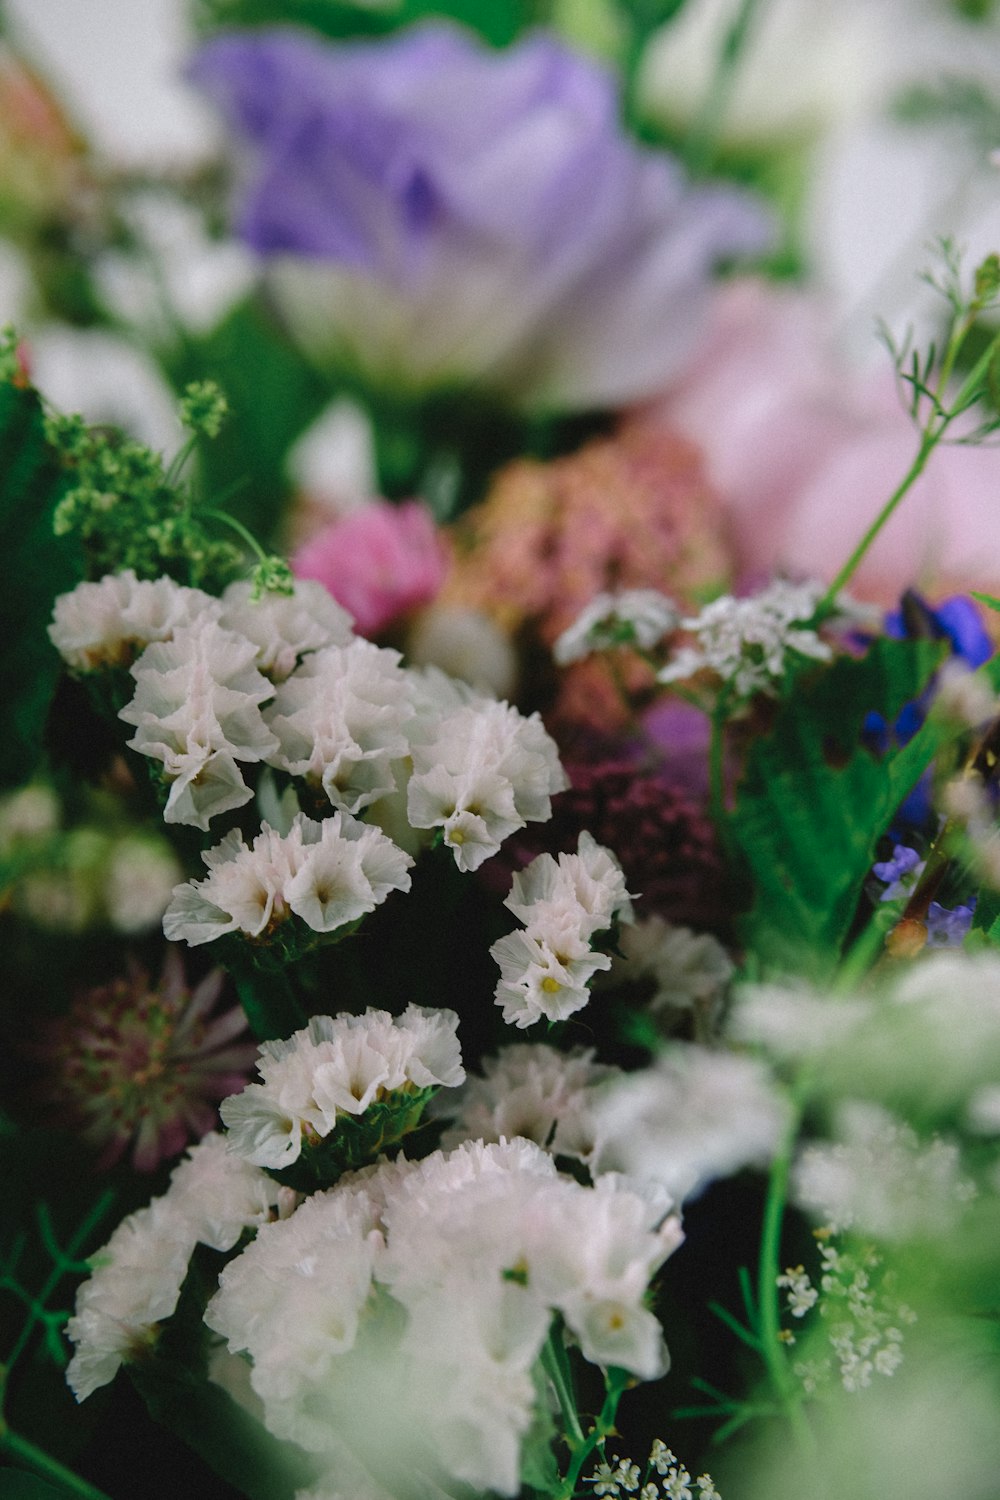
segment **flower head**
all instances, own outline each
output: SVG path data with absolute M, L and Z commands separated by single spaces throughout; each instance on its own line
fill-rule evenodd
M 79 1129 L 85 1142 L 102 1152 L 100 1166 L 108 1167 L 129 1151 L 135 1169 L 149 1171 L 216 1126 L 218 1102 L 243 1085 L 255 1056 L 254 1044 L 238 1039 L 246 1033 L 246 1019 L 240 1007 L 214 1012 L 222 985 L 222 973 L 214 970 L 192 990 L 187 986 L 178 949 L 168 948 L 162 972 L 155 984 L 139 966 L 132 964 L 127 976 L 78 995 L 67 1015 L 52 1023 L 42 1052 L 50 1063 L 44 1092 Z
M 313 351 L 344 350 L 382 381 L 395 375 L 411 387 L 476 379 L 527 406 L 593 408 L 650 393 L 677 367 L 697 329 L 716 260 L 761 249 L 769 236 L 761 209 L 733 189 L 688 186 L 674 161 L 636 145 L 620 127 L 610 75 L 541 31 L 500 52 L 485 49 L 454 28 L 425 24 L 383 41 L 336 46 L 286 30 L 214 37 L 202 50 L 191 69 L 248 149 L 249 169 L 238 221 L 242 237 L 274 266 L 270 276 L 287 318 Z

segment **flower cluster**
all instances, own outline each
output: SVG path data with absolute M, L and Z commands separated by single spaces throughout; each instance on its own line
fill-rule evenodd
M 631 903 L 621 868 L 613 854 L 583 833 L 576 854 L 540 855 L 524 871 L 514 876 L 512 890 L 504 903 L 523 924 L 523 929 L 498 940 L 490 950 L 502 972 L 496 991 L 496 1002 L 503 1007 L 503 1019 L 523 1029 L 544 1017 L 551 1021 L 562 1020 L 582 1008 L 589 1000 L 588 984 L 597 971 L 610 968 L 611 958 L 590 946 L 595 935 L 609 931 L 616 920 L 631 921 Z
M 821 584 L 794 584 L 779 579 L 758 594 L 744 600 L 725 595 L 708 604 L 697 616 L 683 619 L 680 626 L 694 635 L 698 644 L 680 648 L 658 673 L 660 683 L 685 682 L 703 671 L 713 674 L 740 700 L 758 693 L 772 691 L 787 671 L 789 654 L 821 661 L 830 660 L 833 649 L 817 634 L 814 621 L 823 590 Z
M 281 1169 L 297 1162 L 304 1148 L 328 1137 L 346 1117 L 360 1117 L 375 1104 L 400 1095 L 403 1106 L 413 1103 L 413 1095 L 442 1086 L 453 1088 L 465 1080 L 456 1032 L 459 1018 L 451 1011 L 426 1009 L 411 1004 L 399 1019 L 370 1008 L 361 1016 L 313 1016 L 308 1027 L 284 1041 L 263 1043 L 257 1067 L 263 1082 L 252 1083 L 224 1103 L 221 1110 L 231 1151 L 256 1166 Z M 388 1136 L 377 1144 L 388 1145 Z
M 680 624 L 680 615 L 672 601 L 654 590 L 633 589 L 597 594 L 572 625 L 557 638 L 553 646 L 554 661 L 564 666 L 591 653 L 619 645 L 636 645 L 648 652 Z
M 639 1500 L 694 1500 L 696 1486 L 697 1500 L 720 1500 L 720 1496 L 710 1475 L 706 1473 L 695 1479 L 662 1440 L 658 1438 L 653 1441 L 644 1474 L 639 1465 L 616 1454 L 602 1460 L 584 1482 L 591 1485 L 595 1496 L 619 1497 L 638 1492 Z
M 249 847 L 237 830 L 232 830 L 220 844 L 202 855 L 210 874 L 202 881 L 191 881 L 177 887 L 163 918 L 166 937 L 195 946 L 236 931 L 251 939 L 264 939 L 295 916 L 313 932 L 328 935 L 354 922 L 385 900 L 391 890 L 409 890 L 411 858 L 380 830 L 338 812 L 318 823 L 298 812 L 284 836 L 265 823 Z

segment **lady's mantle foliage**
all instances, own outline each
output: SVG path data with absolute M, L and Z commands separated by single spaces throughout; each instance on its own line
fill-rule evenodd
M 500 52 L 478 47 L 458 30 L 427 24 L 376 44 L 331 46 L 289 29 L 217 36 L 197 56 L 190 74 L 213 98 L 246 148 L 238 231 L 261 256 L 282 259 L 276 282 L 284 306 L 307 343 L 342 344 L 365 368 L 418 385 L 475 377 L 522 404 L 567 408 L 605 406 L 651 393 L 677 368 L 699 323 L 714 262 L 763 249 L 769 236 L 764 216 L 749 198 L 730 188 L 687 187 L 676 163 L 633 142 L 620 126 L 612 77 L 541 33 Z

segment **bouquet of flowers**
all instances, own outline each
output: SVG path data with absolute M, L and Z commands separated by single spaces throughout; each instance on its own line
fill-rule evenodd
M 1000 1461 L 1000 516 L 1000 226 L 988 218 L 1000 140 L 1000 20 L 991 4 L 894 0 L 883 8 L 762 0 L 201 0 L 184 12 L 183 69 L 166 112 L 200 101 L 198 152 L 128 154 L 45 76 L 59 39 L 29 6 L 0 29 L 0 216 L 11 323 L 0 341 L 0 487 L 7 566 L 0 804 L 4 1212 L 0 1230 L 0 1493 L 13 1499 L 400 1500 L 995 1498 Z M 879 230 L 862 292 L 859 206 L 895 201 L 879 172 L 913 161 L 934 213 Z

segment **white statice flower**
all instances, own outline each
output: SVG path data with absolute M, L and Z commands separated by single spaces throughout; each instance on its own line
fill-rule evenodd
M 851 1228 L 890 1241 L 931 1238 L 954 1231 L 965 1205 L 975 1196 L 975 1186 L 963 1173 L 959 1146 L 939 1136 L 923 1143 L 910 1127 L 881 1106 L 867 1101 L 847 1100 L 834 1113 L 834 1141 L 807 1145 L 793 1167 L 793 1195 L 798 1205 L 825 1224 L 841 1229 Z
M 610 1079 L 620 1076 L 618 1069 L 594 1062 L 592 1049 L 563 1052 L 544 1043 L 524 1043 L 503 1048 L 498 1055 L 483 1062 L 483 1077 L 469 1077 L 456 1095 L 447 1097 L 435 1112 L 448 1115 L 454 1122 L 441 1139 L 445 1150 L 471 1138 L 491 1142 L 522 1136 L 554 1154 L 588 1162 L 595 1147 L 591 1105 L 596 1092 Z
M 589 999 L 589 983 L 598 971 L 610 969 L 611 957 L 591 948 L 591 939 L 617 921 L 632 921 L 631 902 L 621 867 L 614 855 L 585 832 L 580 834 L 577 853 L 538 856 L 521 872 L 515 875 L 505 903 L 526 928 L 498 940 L 490 950 L 502 973 L 495 995 L 505 1020 L 523 1029 L 544 1017 L 551 1021 L 561 1020 L 585 1006 Z
M 596 1172 L 620 1170 L 637 1179 L 659 1183 L 679 1202 L 693 1196 L 712 1179 L 729 1175 L 747 1166 L 765 1167 L 775 1151 L 787 1118 L 787 1105 L 762 1065 L 752 1059 L 689 1044 L 675 1044 L 653 1067 L 624 1076 L 619 1083 L 609 1086 L 595 1103 L 597 1144 L 591 1167 Z
M 256 648 L 246 638 L 221 628 L 212 617 L 202 616 L 196 623 L 176 629 L 171 640 L 149 644 L 130 670 L 136 682 L 136 693 L 118 716 L 137 729 L 128 746 L 160 762 L 170 789 L 164 811 L 164 821 L 194 825 L 206 832 L 212 817 L 245 804 L 253 795 L 240 770 L 240 763 L 259 762 L 275 752 L 278 743 L 261 716 L 260 704 L 272 696 L 273 686 L 256 670 Z
M 873 1013 L 872 1003 L 865 998 L 839 995 L 821 995 L 804 984 L 741 984 L 736 990 L 725 1028 L 727 1037 L 738 1043 L 748 1043 L 761 1047 L 775 1059 L 793 1061 L 837 1050 Z
M 702 671 L 714 672 L 739 699 L 772 690 L 786 671 L 789 653 L 827 662 L 832 656 L 832 649 L 810 625 L 825 589 L 818 583 L 795 584 L 778 579 L 757 595 L 743 599 L 724 594 L 703 608 L 698 616 L 681 620 L 681 627 L 695 635 L 697 645 L 681 647 L 657 675 L 662 684 L 684 681 Z
M 457 1035 L 458 1017 L 453 1011 L 429 1009 L 411 1004 L 398 1019 L 383 1011 L 370 1008 L 362 1015 L 318 1016 L 287 1040 L 263 1042 L 257 1066 L 262 1082 L 248 1085 L 242 1092 L 223 1101 L 220 1112 L 228 1130 L 229 1149 L 256 1166 L 278 1168 L 290 1165 L 300 1157 L 304 1132 L 324 1139 L 344 1116 L 361 1116 L 369 1106 L 391 1095 L 410 1094 L 429 1088 L 458 1086 L 465 1078 Z
M 504 839 L 530 821 L 546 821 L 551 815 L 551 796 L 569 785 L 555 745 L 536 713 L 527 718 L 508 704 L 476 697 L 440 718 L 429 735 L 422 718 L 419 740 L 410 739 L 413 768 L 407 791 L 408 818 L 413 828 L 442 828 L 444 843 L 452 849 L 459 869 L 474 870 L 498 850 Z
M 77 1348 L 66 1372 L 67 1380 L 79 1401 L 113 1379 L 121 1364 L 143 1354 L 156 1339 L 157 1325 L 174 1313 L 194 1246 L 200 1242 L 220 1250 L 231 1248 L 245 1229 L 264 1222 L 280 1190 L 264 1173 L 229 1156 L 221 1136 L 211 1135 L 192 1148 L 174 1170 L 167 1193 L 124 1219 L 105 1246 L 91 1258 L 92 1274 L 79 1288 L 75 1311 L 65 1331 Z
M 398 653 L 357 637 L 346 646 L 333 645 L 311 653 L 279 687 L 266 719 L 279 744 L 269 758 L 271 765 L 305 779 L 323 791 L 332 805 L 354 814 L 395 790 L 394 762 L 409 754 L 408 722 L 413 716 L 409 683 Z
M 166 937 L 195 946 L 236 931 L 256 940 L 265 937 L 273 927 L 295 916 L 314 932 L 329 933 L 355 921 L 383 902 L 392 890 L 409 890 L 411 858 L 378 829 L 338 812 L 319 823 L 298 812 L 285 836 L 265 824 L 248 848 L 238 830 L 231 830 L 220 844 L 202 854 L 210 874 L 202 881 L 190 881 L 176 888 L 163 920 Z
M 193 624 L 199 617 L 218 617 L 219 601 L 200 590 L 179 585 L 167 576 L 152 580 L 139 580 L 132 569 L 108 575 L 95 582 L 83 582 L 55 599 L 53 621 L 48 630 L 50 639 L 69 667 L 84 672 L 107 666 L 128 666 L 150 642 L 170 640 L 177 629 Z
M 696 1039 L 708 1040 L 716 1030 L 726 990 L 735 970 L 732 962 L 722 945 L 711 935 L 673 924 L 655 914 L 622 928 L 619 938 L 620 957 L 615 957 L 606 981 L 608 985 L 644 983 L 653 985 L 647 1004 L 650 1012 L 660 1018 L 692 1017 Z
M 564 666 L 584 658 L 591 653 L 619 645 L 635 645 L 645 650 L 651 650 L 680 625 L 681 615 L 671 599 L 654 589 L 627 589 L 614 592 L 603 592 L 596 595 L 572 624 L 554 642 L 552 654 L 557 664 Z
M 251 581 L 242 580 L 229 584 L 222 594 L 220 624 L 245 636 L 257 647 L 257 668 L 274 682 L 281 682 L 289 676 L 305 655 L 330 645 L 348 646 L 353 638 L 353 619 L 323 585 L 313 580 L 295 580 L 294 593 L 287 595 L 265 590 L 256 599 Z

